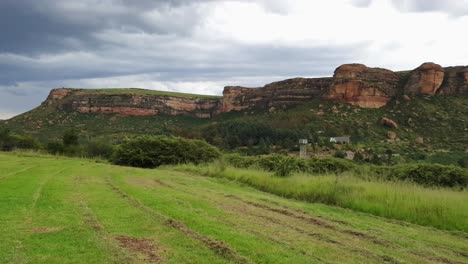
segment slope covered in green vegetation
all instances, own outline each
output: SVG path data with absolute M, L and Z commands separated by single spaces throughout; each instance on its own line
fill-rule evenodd
M 203 177 L 197 173 L 191 174 L 177 172 L 170 168 L 151 170 L 118 167 L 86 160 L 39 156 L 27 154 L 0 154 L 0 262 L 5 263 L 384 263 L 468 263 L 468 242 L 466 232 L 449 232 L 365 214 L 342 208 L 290 200 L 256 190 L 241 184 L 221 178 Z
M 44 104 L 31 111 L 0 123 L 0 128 L 7 128 L 18 134 L 31 135 L 44 143 L 61 139 L 64 130 L 75 129 L 80 135 L 80 140 L 85 142 L 97 138 L 116 140 L 135 135 L 174 135 L 192 138 L 201 138 L 216 146 L 226 150 L 234 150 L 254 154 L 262 154 L 284 150 L 289 151 L 298 151 L 297 141 L 301 138 L 307 138 L 312 143 L 308 153 L 317 154 L 328 153 L 332 155 L 338 150 L 329 143 L 329 137 L 347 135 L 351 136 L 352 145 L 346 146 L 343 150 L 357 151 L 363 149 L 370 158 L 384 155 L 389 149 L 394 153 L 403 156 L 403 160 L 429 160 L 436 159 L 445 164 L 467 163 L 465 151 L 468 145 L 468 97 L 465 95 L 455 96 L 413 97 L 409 101 L 402 98 L 396 99 L 383 108 L 375 109 L 367 109 L 347 104 L 321 100 L 313 100 L 306 104 L 287 109 L 272 109 L 268 111 L 257 109 L 222 114 L 212 119 L 203 119 L 186 116 L 169 116 L 165 115 L 147 116 L 127 116 L 115 114 L 86 114 L 59 110 Z M 397 122 L 398 128 L 387 127 L 381 123 L 383 116 Z M 429 152 L 440 152 L 431 159 Z M 396 138 L 389 140 L 391 133 Z M 448 151 L 456 154 L 443 154 Z

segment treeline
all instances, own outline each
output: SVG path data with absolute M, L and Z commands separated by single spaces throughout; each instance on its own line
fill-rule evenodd
M 31 136 L 27 135 L 22 135 L 14 134 L 8 129 L 0 129 L 0 150 L 5 151 L 11 151 L 15 149 L 39 149 L 41 148 L 41 144 L 40 144 L 34 139 Z
M 32 150 L 43 151 L 53 155 L 60 155 L 76 157 L 95 158 L 106 159 L 115 164 L 129 166 L 147 168 L 155 168 L 163 165 L 189 163 L 196 164 L 213 161 L 221 156 L 221 152 L 215 147 L 202 140 L 198 140 L 169 136 L 143 136 L 119 140 L 114 142 L 103 139 L 92 139 L 85 142 L 80 142 L 79 134 L 72 129 L 65 132 L 60 140 L 51 141 L 44 145 L 41 144 L 31 137 L 13 134 L 8 130 L 0 130 L 0 150 L 5 151 L 12 151 L 16 149 L 28 149 Z
M 275 128 L 268 124 L 261 122 L 254 122 L 233 120 L 209 125 L 200 129 L 200 137 L 204 139 L 211 144 L 223 149 L 230 150 L 245 147 L 250 147 L 249 152 L 245 154 L 254 155 L 267 154 L 275 151 L 273 147 L 285 150 L 297 150 L 298 146 L 298 140 L 303 138 L 308 139 L 312 146 L 331 146 L 329 139 L 328 134 L 319 134 L 317 129 L 309 127 L 301 128 Z M 334 132 L 330 132 L 335 136 L 340 134 L 334 134 Z

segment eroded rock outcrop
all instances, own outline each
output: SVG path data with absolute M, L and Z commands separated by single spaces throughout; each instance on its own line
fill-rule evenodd
M 325 99 L 339 101 L 349 103 L 367 108 L 377 108 L 385 106 L 392 98 L 395 95 L 396 89 L 399 79 L 398 75 L 389 70 L 378 68 L 370 68 L 362 64 L 346 64 L 336 68 L 334 75 L 334 80 L 329 90 L 324 96 Z
M 456 67 L 451 67 L 445 68 L 445 79 L 442 85 L 439 90 L 439 94 L 451 95 L 456 94 L 468 94 L 468 66 L 458 66 Z
M 445 70 L 440 65 L 433 63 L 424 63 L 420 66 L 411 72 L 409 79 L 404 89 L 406 94 L 415 95 L 423 94 L 424 95 L 434 95 L 443 83 L 445 74 Z
M 46 102 L 47 105 L 55 105 L 56 108 L 67 111 L 74 111 L 82 113 L 92 113 L 115 114 L 138 116 L 144 116 L 161 114 L 174 115 L 187 115 L 202 118 L 212 118 L 219 110 L 220 102 L 220 98 L 195 98 L 153 94 L 144 94 L 128 88 L 126 93 L 97 93 L 94 91 L 83 89 L 63 89 L 54 89 Z
M 393 120 L 386 117 L 383 117 L 380 122 L 381 122 L 381 124 L 390 128 L 398 129 L 396 128 L 398 128 L 398 124 Z
M 223 94 L 223 105 L 222 112 L 227 112 L 235 110 L 253 109 L 254 108 L 267 110 L 272 108 L 279 109 L 283 109 L 287 107 L 302 104 L 315 98 L 320 98 L 325 90 L 329 88 L 332 78 L 294 78 L 272 83 L 260 88 L 232 87 L 225 87 Z
M 64 98 L 68 95 L 73 92 L 73 89 L 59 88 L 60 89 L 55 89 L 51 90 L 51 91 L 47 99 L 48 102 L 51 102 L 55 100 L 60 100 Z

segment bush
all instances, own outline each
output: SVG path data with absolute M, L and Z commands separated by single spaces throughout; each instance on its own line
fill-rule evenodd
M 65 132 L 62 139 L 63 143 L 63 145 L 68 146 L 77 146 L 79 143 L 79 137 L 75 130 L 72 129 Z
M 390 167 L 380 166 L 382 167 L 374 167 L 370 170 L 377 175 L 386 179 L 409 180 L 421 185 L 428 186 L 453 187 L 459 186 L 465 188 L 468 184 L 468 170 L 452 166 L 445 166 L 437 164 L 407 164 L 403 165 L 399 165 Z
M 235 167 L 240 168 L 258 167 L 268 171 L 277 172 L 282 175 L 284 171 L 290 171 L 282 176 L 286 176 L 295 171 L 297 171 L 315 174 L 336 173 L 342 173 L 346 171 L 354 170 L 357 166 L 353 162 L 346 160 L 334 158 L 326 158 L 320 159 L 316 158 L 310 159 L 305 159 L 299 158 L 276 154 L 273 155 L 253 157 L 243 156 L 236 154 L 225 155 L 226 162 Z
M 96 157 L 107 158 L 105 159 L 111 158 L 112 154 L 113 146 L 109 143 L 105 141 L 96 140 L 92 140 L 87 143 L 85 150 L 88 157 Z
M 46 149 L 49 154 L 57 155 L 59 154 L 63 154 L 65 149 L 63 144 L 60 142 L 50 142 L 46 145 Z
M 237 153 L 233 154 L 226 154 L 224 157 L 225 161 L 232 166 L 238 168 L 248 168 L 252 166 L 257 163 L 257 158 L 255 157 L 244 156 Z
M 324 158 L 320 159 L 318 158 L 314 158 L 306 161 L 306 165 L 306 169 L 305 167 L 306 172 L 318 174 L 331 173 L 342 173 L 346 171 L 355 170 L 356 166 L 353 162 L 346 160 L 334 158 Z
M 23 149 L 39 149 L 40 145 L 35 139 L 28 135 L 20 135 L 11 133 L 9 129 L 1 129 L 0 132 L 0 150 L 3 151 L 12 151 L 16 148 Z
M 30 136 L 25 136 L 15 135 L 13 136 L 12 137 L 12 141 L 16 148 L 23 149 L 38 149 L 40 148 L 40 144 L 33 138 Z
M 220 151 L 215 147 L 203 141 L 186 139 L 178 137 L 154 136 L 143 136 L 125 142 L 116 148 L 112 156 L 111 161 L 115 164 L 146 168 L 154 168 L 162 165 L 190 163 L 198 164 L 212 161 L 220 157 Z
M 275 173 L 276 176 L 285 177 L 290 175 L 295 171 L 298 169 L 297 162 L 295 162 L 295 159 L 291 157 L 285 157 L 281 159 L 280 159 L 276 165 L 275 170 L 274 169 Z

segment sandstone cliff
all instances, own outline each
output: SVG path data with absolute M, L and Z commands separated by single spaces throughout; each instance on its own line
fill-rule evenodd
M 255 108 L 259 109 L 282 108 L 295 105 L 302 104 L 314 98 L 320 98 L 325 90 L 329 87 L 332 80 L 331 78 L 318 78 L 314 79 L 306 78 L 295 78 L 269 84 L 261 88 L 229 87 L 225 87 L 223 94 L 223 107 L 221 112 L 229 112 L 235 110 L 239 110 Z
M 186 115 L 201 118 L 210 118 L 221 113 L 251 109 L 271 110 L 278 109 L 284 109 L 291 106 L 303 104 L 313 99 L 319 99 L 330 100 L 353 104 L 365 108 L 381 108 L 398 95 L 441 95 L 468 94 L 468 66 L 463 66 L 443 68 L 435 63 L 425 63 L 409 73 L 406 79 L 403 74 L 380 68 L 370 68 L 362 64 L 346 64 L 337 68 L 332 78 L 296 78 L 272 83 L 260 88 L 235 87 L 229 86 L 224 88 L 223 97 L 212 97 L 162 92 L 138 89 L 113 89 L 105 90 L 69 89 L 65 88 L 52 90 L 47 100 L 44 104 L 65 111 L 74 111 L 82 113 L 108 113 L 139 116 L 164 114 L 169 115 Z
M 109 113 L 125 115 L 141 116 L 162 114 L 171 115 L 187 115 L 202 118 L 211 118 L 217 113 L 220 103 L 219 98 L 196 98 L 162 94 L 152 93 L 145 94 L 144 90 L 136 89 L 126 89 L 115 93 L 109 92 L 98 93 L 93 90 L 79 89 L 71 89 L 63 88 L 52 90 L 45 104 L 56 107 L 58 109 L 66 111 L 76 111 L 82 113 L 101 113 L 105 114 Z
M 398 75 L 389 70 L 378 68 L 370 68 L 361 64 L 348 64 L 338 67 L 335 71 L 334 76 L 334 80 L 324 97 L 326 99 L 339 101 L 349 103 L 367 108 L 378 108 L 387 104 L 395 95 L 399 79 Z
M 443 83 L 445 74 L 445 70 L 440 65 L 433 63 L 425 63 L 420 66 L 411 72 L 409 79 L 404 89 L 406 94 L 415 95 L 421 94 L 428 95 L 434 95 Z
M 458 94 L 468 94 L 468 66 L 461 66 L 457 67 L 451 67 L 445 68 L 445 78 L 441 88 L 439 90 L 439 94 L 445 94 L 449 95 Z

